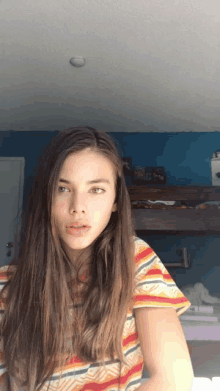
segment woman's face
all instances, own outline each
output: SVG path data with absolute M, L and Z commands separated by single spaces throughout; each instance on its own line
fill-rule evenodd
M 112 213 L 118 209 L 114 202 L 116 194 L 115 191 L 115 178 L 114 169 L 111 162 L 106 158 L 88 149 L 68 156 L 65 161 L 59 175 L 59 182 L 57 186 L 53 211 L 59 236 L 65 249 L 71 260 L 74 260 L 81 252 L 92 244 L 106 227 L 110 219 Z M 88 232 L 78 237 L 68 233 L 68 227 L 72 222 L 82 220 L 82 225 L 87 225 L 91 227 Z M 103 182 L 97 183 L 88 183 L 101 178 L 107 179 L 108 183 Z M 69 183 L 62 182 L 61 179 L 68 181 Z

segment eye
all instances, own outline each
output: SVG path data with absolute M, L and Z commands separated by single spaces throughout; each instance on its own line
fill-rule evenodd
M 104 189 L 96 187 L 96 188 L 91 189 L 93 190 L 95 189 L 104 190 L 102 191 L 106 192 Z M 100 193 L 99 192 L 99 194 L 100 194 Z
M 64 192 L 59 189 L 66 189 L 66 187 L 58 187 L 58 192 L 59 192 L 63 193 Z M 101 188 L 96 187 L 96 188 L 91 189 L 94 190 L 98 190 L 96 189 L 101 190 L 103 190 L 101 191 L 106 192 L 106 190 Z M 97 193 L 95 194 L 99 194 L 101 193 Z
M 58 187 L 58 192 L 63 192 L 61 191 L 59 190 L 61 189 L 67 189 L 64 187 Z

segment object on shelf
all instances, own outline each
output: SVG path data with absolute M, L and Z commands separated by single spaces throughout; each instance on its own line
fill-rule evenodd
M 132 157 L 123 157 L 122 160 L 123 168 L 125 176 L 126 175 L 130 175 L 132 172 Z
M 148 203 L 153 204 L 160 204 L 171 205 L 171 206 L 176 204 L 176 201 L 167 201 L 157 200 L 155 201 L 147 200 Z
M 145 200 L 141 201 L 131 201 L 131 204 L 134 209 L 140 209 L 138 208 L 149 209 L 190 209 L 193 207 L 189 206 L 181 205 L 181 201 L 166 201 L 158 200 L 154 201 L 150 200 Z
M 220 209 L 220 201 L 208 201 L 203 203 L 202 203 L 198 205 L 196 205 L 196 208 L 199 209 L 207 209 L 207 207 L 213 206 L 217 206 L 218 209 Z
M 188 299 L 191 303 L 193 305 L 200 305 L 200 306 L 205 303 L 208 304 L 220 304 L 220 299 L 216 297 L 210 295 L 208 290 L 200 281 L 193 286 L 194 285 L 187 285 L 184 287 L 180 288 L 182 292 Z
M 190 209 L 205 210 L 211 208 L 218 210 L 220 209 L 220 201 L 211 201 L 200 203 L 199 203 L 195 201 L 172 201 L 154 200 L 156 201 L 148 200 L 144 200 L 140 201 L 131 201 L 131 203 L 132 207 L 138 209 L 138 208 L 151 209 L 167 209 L 165 210 L 174 209 Z
M 134 184 L 138 185 L 157 184 L 166 184 L 166 175 L 165 168 L 161 166 L 159 167 L 152 167 L 136 166 L 136 164 L 133 168 L 133 176 L 132 180 Z
M 212 184 L 214 186 L 220 186 L 220 151 L 218 150 L 212 154 L 211 161 L 211 166 Z

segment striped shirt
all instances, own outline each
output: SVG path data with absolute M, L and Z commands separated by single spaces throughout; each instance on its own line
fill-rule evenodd
M 140 386 L 143 372 L 144 362 L 135 321 L 135 308 L 148 307 L 171 307 L 175 309 L 178 316 L 184 313 L 191 305 L 191 303 L 178 287 L 157 255 L 149 245 L 142 239 L 134 236 L 135 246 L 135 255 L 134 259 L 137 272 L 135 279 L 134 302 L 134 306 L 127 311 L 127 318 L 124 325 L 122 340 L 123 351 L 128 365 L 121 363 L 121 368 L 119 359 L 111 360 L 105 359 L 105 366 L 99 366 L 98 363 L 84 363 L 78 356 L 74 356 L 66 364 L 61 378 L 59 379 L 61 372 L 57 371 L 51 377 L 44 385 L 42 391 L 71 391 L 75 390 L 84 391 L 96 391 L 103 390 L 114 391 L 119 390 L 134 391 Z M 1 290 L 15 269 L 17 265 L 7 265 L 0 268 L 0 288 Z M 7 371 L 4 364 L 4 351 L 1 340 L 0 351 L 0 384 L 3 380 Z M 17 387 L 10 375 L 11 391 L 23 390 Z M 4 298 L 0 303 L 1 317 L 4 310 Z

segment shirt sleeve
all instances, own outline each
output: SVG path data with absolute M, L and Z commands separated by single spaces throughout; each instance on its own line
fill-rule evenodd
M 135 262 L 136 268 L 135 287 L 134 291 L 133 308 L 150 307 L 161 307 L 166 308 L 171 307 L 175 309 L 178 316 L 182 315 L 191 305 L 191 303 L 178 287 L 160 259 L 151 247 L 143 240 L 139 238 L 136 238 Z

